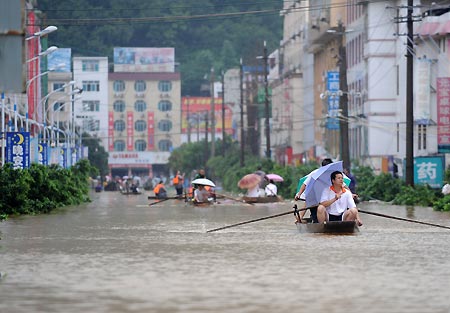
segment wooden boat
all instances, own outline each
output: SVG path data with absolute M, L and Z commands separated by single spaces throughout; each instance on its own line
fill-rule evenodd
M 279 196 L 273 197 L 251 197 L 245 196 L 240 199 L 244 202 L 249 203 L 269 203 L 282 202 L 283 200 L 283 198 Z
M 125 191 L 121 191 L 121 194 L 126 195 L 140 195 L 143 193 L 139 191 L 137 192 L 127 191 L 129 192 Z
M 315 233 L 338 234 L 351 234 L 358 233 L 359 229 L 355 221 L 331 221 L 333 222 L 315 223 L 296 223 L 298 230 L 302 233 Z

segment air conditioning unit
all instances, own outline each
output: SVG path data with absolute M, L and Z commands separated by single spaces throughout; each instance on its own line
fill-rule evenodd
M 122 114 L 120 114 L 120 118 L 123 118 L 121 119 L 125 118 L 125 116 L 122 112 Z
M 117 98 L 123 98 L 124 96 L 124 94 L 122 93 L 114 93 L 114 97 Z
M 171 118 L 171 115 L 168 113 L 166 113 L 166 118 Z
M 141 116 L 141 118 L 145 118 L 145 114 L 141 114 L 140 118 Z
M 137 98 L 144 98 L 145 97 L 145 93 L 144 93 L 138 92 L 140 93 L 136 93 L 135 96 Z

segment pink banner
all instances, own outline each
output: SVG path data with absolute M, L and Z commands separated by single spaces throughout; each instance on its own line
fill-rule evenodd
M 109 151 L 114 151 L 114 116 L 112 112 L 109 112 L 108 121 L 108 141 Z
M 148 150 L 154 150 L 155 146 L 154 131 L 154 113 L 152 112 L 148 112 Z
M 437 78 L 437 114 L 438 122 L 437 120 L 438 128 L 438 145 L 450 145 L 450 80 L 449 76 L 444 78 Z
M 133 126 L 134 126 L 133 112 L 127 112 L 127 122 L 126 126 L 127 130 L 127 150 L 129 151 L 133 151 L 134 149 L 134 144 L 133 146 L 134 139 L 133 141 L 134 130 Z

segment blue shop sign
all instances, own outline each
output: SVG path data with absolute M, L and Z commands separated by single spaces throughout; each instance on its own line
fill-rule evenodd
M 414 184 L 427 184 L 433 188 L 441 188 L 443 184 L 444 168 L 444 158 L 440 156 L 433 157 L 414 157 Z

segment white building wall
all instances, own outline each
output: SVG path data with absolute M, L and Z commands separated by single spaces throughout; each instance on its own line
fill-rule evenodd
M 108 57 L 73 57 L 73 67 L 74 79 L 76 82 L 76 86 L 83 88 L 83 81 L 99 81 L 99 91 L 91 91 L 83 90 L 82 99 L 76 103 L 75 110 L 75 121 L 76 125 L 81 127 L 83 124 L 83 120 L 90 120 L 94 123 L 99 120 L 99 131 L 90 131 L 85 128 L 81 131 L 88 132 L 91 136 L 99 138 L 102 145 L 107 150 L 108 136 Z M 100 105 L 98 111 L 88 111 L 82 105 L 88 101 L 99 101 Z M 83 61 L 98 61 L 98 71 L 87 70 L 83 70 Z

